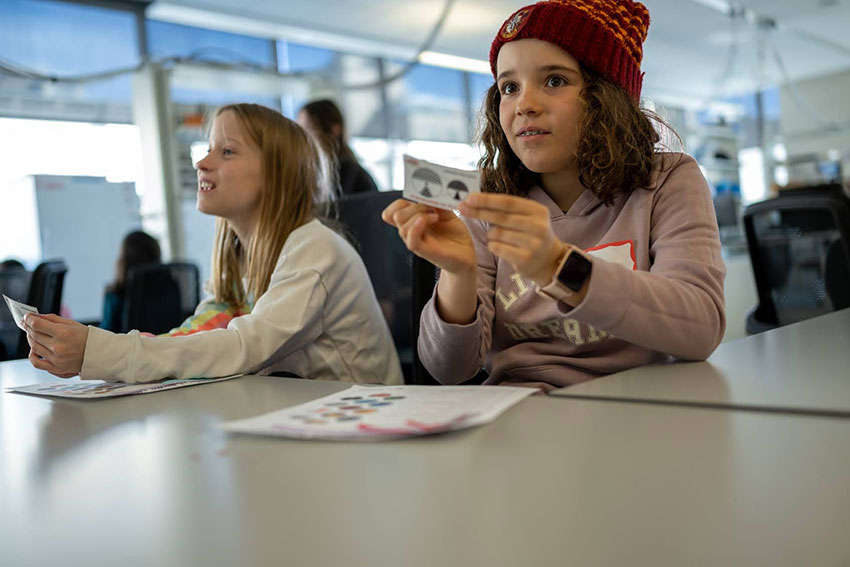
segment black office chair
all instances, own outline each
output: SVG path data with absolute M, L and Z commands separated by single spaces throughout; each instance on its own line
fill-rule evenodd
M 825 189 L 816 191 L 787 192 L 782 196 L 748 206 L 744 214 L 744 226 L 758 294 L 759 303 L 747 316 L 747 332 L 752 334 L 850 306 L 850 199 L 839 190 Z
M 61 305 L 64 279 L 69 267 L 61 260 L 44 261 L 36 267 L 32 274 L 26 300 L 27 304 L 36 308 L 40 314 L 59 314 Z M 16 358 L 27 358 L 29 354 L 29 346 L 25 335 L 22 331 L 19 338 Z
M 22 268 L 20 269 L 9 269 L 0 271 L 0 294 L 21 302 L 26 302 L 32 273 Z M 16 357 L 19 343 L 22 333 L 15 323 L 10 312 L 3 303 L 0 307 L 0 361 Z
M 182 262 L 175 262 L 164 264 L 148 264 L 131 269 L 127 276 L 122 317 L 121 332 L 128 332 L 134 329 L 155 334 L 165 333 L 178 326 L 189 316 L 193 314 L 199 302 L 200 293 L 199 270 L 195 264 Z
M 378 300 L 388 324 L 401 361 L 406 383 L 419 384 L 436 384 L 434 380 L 421 364 L 416 348 L 421 310 L 432 294 L 437 271 L 433 265 L 409 252 L 395 230 L 381 220 L 381 211 L 402 195 L 402 191 L 389 191 L 354 194 L 343 197 L 337 204 L 339 227 L 358 250 L 367 269 Z

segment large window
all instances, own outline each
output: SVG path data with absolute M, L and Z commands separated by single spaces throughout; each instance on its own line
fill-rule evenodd
M 0 73 L 0 115 L 114 122 L 130 122 L 131 76 L 126 74 L 94 82 L 47 82 L 25 77 L 27 72 L 63 77 L 80 76 L 132 67 L 139 62 L 136 15 L 132 13 L 74 4 L 41 0 L 3 0 L 0 4 L 0 59 L 5 67 L 22 71 L 17 77 L 10 72 Z
M 388 86 L 388 94 L 392 119 L 390 137 L 408 140 L 423 140 L 453 142 L 467 142 L 469 138 L 467 118 L 467 103 L 461 71 L 419 64 L 401 79 Z M 392 75 L 402 67 L 402 63 L 389 63 L 387 74 Z
M 486 94 L 488 90 L 494 82 L 493 76 L 476 73 L 469 73 L 470 97 L 469 103 L 470 113 L 473 119 L 472 128 L 474 134 L 477 130 L 481 118 L 481 114 Z
M 193 27 L 154 20 L 147 20 L 148 50 L 151 57 L 155 59 L 179 58 L 192 61 L 221 63 L 241 66 L 247 69 L 254 68 L 274 69 L 276 65 L 274 42 L 265 39 Z M 239 81 L 220 83 L 200 82 L 196 85 L 187 85 L 173 88 L 171 92 L 172 101 L 179 104 L 216 106 L 232 102 L 254 102 L 275 108 L 280 107 L 275 97 L 246 91 Z

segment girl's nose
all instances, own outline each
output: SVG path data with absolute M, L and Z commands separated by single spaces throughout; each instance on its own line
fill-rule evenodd
M 209 164 L 208 160 L 209 158 L 209 154 L 208 154 L 202 158 L 195 163 L 195 167 L 197 170 L 201 170 L 205 171 L 209 169 Z
M 517 115 L 533 115 L 540 112 L 540 108 L 539 99 L 536 92 L 532 89 L 523 89 L 517 101 L 516 109 Z

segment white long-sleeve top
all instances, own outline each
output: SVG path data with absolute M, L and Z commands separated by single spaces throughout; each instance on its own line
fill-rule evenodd
M 233 319 L 227 327 L 179 337 L 144 337 L 137 330 L 126 334 L 116 334 L 90 326 L 80 378 L 130 382 L 147 382 L 169 377 L 183 378 L 218 377 L 241 373 L 268 373 L 282 371 L 310 379 L 392 384 L 402 384 L 402 373 L 392 339 L 361 258 L 348 242 L 316 219 L 293 231 L 283 246 L 266 292 L 255 304 L 251 313 Z

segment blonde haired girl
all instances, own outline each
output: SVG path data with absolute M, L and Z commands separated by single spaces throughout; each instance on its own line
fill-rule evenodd
M 218 217 L 210 283 L 211 298 L 198 306 L 195 316 L 171 337 L 147 337 L 135 330 L 127 334 L 115 334 L 52 315 L 28 317 L 26 322 L 31 364 L 60 377 L 144 382 L 166 378 L 215 377 L 241 373 L 283 372 L 304 378 L 358 382 L 401 383 L 401 372 L 394 346 L 360 257 L 346 241 L 316 219 L 316 204 L 327 196 L 322 190 L 319 152 L 301 128 L 275 111 L 255 104 L 233 104 L 218 109 L 211 129 L 209 154 L 198 162 L 198 210 Z

